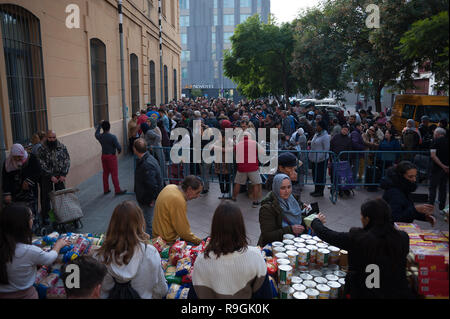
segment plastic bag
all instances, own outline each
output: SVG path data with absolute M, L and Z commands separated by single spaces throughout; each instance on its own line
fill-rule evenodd
M 177 263 L 176 272 L 176 276 L 182 277 L 189 274 L 191 270 L 192 264 L 191 258 L 189 257 L 184 257 L 186 258 L 179 259 Z
M 169 288 L 168 295 L 167 293 L 166 299 L 187 299 L 189 292 L 189 288 L 184 287 L 177 284 L 171 284 Z

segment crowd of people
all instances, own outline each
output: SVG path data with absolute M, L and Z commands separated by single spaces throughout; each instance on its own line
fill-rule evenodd
M 192 233 L 187 215 L 187 202 L 208 193 L 211 166 L 182 163 L 181 183 L 170 183 L 174 173 L 170 168 L 168 148 L 178 141 L 170 141 L 171 130 L 184 127 L 189 134 L 182 139 L 185 148 L 193 148 L 194 120 L 200 120 L 202 129 L 216 128 L 222 131 L 228 128 L 240 128 L 245 132 L 231 144 L 226 143 L 225 136 L 212 147 L 222 155 L 253 144 L 256 158 L 261 145 L 256 142 L 257 136 L 245 129 L 277 128 L 279 150 L 287 151 L 279 154 L 277 172 L 263 181 L 259 172 L 260 164 L 250 160 L 252 154 L 245 152 L 243 161 L 236 163 L 216 163 L 213 172 L 218 175 L 223 200 L 218 206 L 212 219 L 209 246 L 197 259 L 192 278 L 191 298 L 272 298 L 265 260 L 258 250 L 248 244 L 241 210 L 235 203 L 241 188 L 247 187 L 254 207 L 259 207 L 260 236 L 258 246 L 282 240 L 284 234 L 300 235 L 308 230 L 333 245 L 349 251 L 349 272 L 345 287 L 346 294 L 353 298 L 383 298 L 410 297 L 406 279 L 406 259 L 409 249 L 407 235 L 394 229 L 393 221 L 411 222 L 417 219 L 435 224 L 433 215 L 437 188 L 439 188 L 439 209 L 445 209 L 449 167 L 447 123 L 443 119 L 437 127 L 431 127 L 424 116 L 418 129 L 411 119 L 402 131 L 397 131 L 383 113 L 373 113 L 370 108 L 353 114 L 306 108 L 294 103 L 285 108 L 265 100 L 243 101 L 236 105 L 225 99 L 196 99 L 182 99 L 158 108 L 150 105 L 132 116 L 128 124 L 129 152 L 136 156 L 134 187 L 136 201 L 124 201 L 114 209 L 102 247 L 90 257 L 77 258 L 75 262 L 86 277 L 80 290 L 67 288 L 68 298 L 120 298 L 125 293 L 131 298 L 162 298 L 168 291 L 158 252 L 149 243 L 149 239 L 159 237 L 171 244 L 179 237 L 191 245 L 198 245 L 204 240 Z M 65 188 L 64 182 L 70 167 L 70 158 L 66 147 L 57 139 L 54 131 L 38 135 L 31 152 L 27 152 L 21 144 L 15 144 L 3 166 L 3 188 L 5 208 L 0 215 L 0 298 L 37 298 L 33 285 L 37 265 L 48 265 L 56 260 L 59 250 L 69 243 L 63 240 L 58 241 L 49 253 L 30 245 L 39 192 L 41 196 L 41 214 L 47 224 L 50 207 L 48 192 Z M 361 206 L 362 228 L 352 229 L 347 233 L 337 233 L 325 227 L 326 217 L 321 212 L 308 227 L 304 220 L 304 204 L 301 199 L 304 179 L 310 167 L 315 187 L 311 197 L 324 196 L 326 173 L 330 159 L 329 152 L 362 151 L 368 150 L 429 150 L 431 164 L 429 203 L 416 205 L 410 196 L 417 188 L 417 167 L 409 161 L 400 161 L 395 153 L 384 153 L 373 156 L 355 156 L 349 160 L 355 176 L 363 177 L 366 161 L 375 164 L 377 155 L 387 170 L 380 183 L 384 191 L 383 198 L 368 201 Z M 112 175 L 116 195 L 125 194 L 118 181 L 116 154 L 123 150 L 106 121 L 101 121 L 94 134 L 102 147 L 104 194 L 110 193 L 108 179 Z M 373 262 L 381 266 L 383 288 L 375 294 L 364 287 L 365 267 Z M 262 184 L 269 192 L 262 198 Z M 266 141 L 270 141 L 270 131 L 266 130 Z M 203 149 L 210 141 L 202 141 Z

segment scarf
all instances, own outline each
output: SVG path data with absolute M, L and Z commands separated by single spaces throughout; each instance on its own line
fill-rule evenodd
M 301 215 L 302 211 L 298 203 L 291 193 L 287 201 L 280 197 L 280 190 L 283 180 L 287 179 L 291 182 L 289 177 L 284 174 L 277 174 L 274 178 L 273 183 L 272 190 L 279 203 L 280 206 L 283 212 L 283 216 L 282 225 L 284 227 L 294 225 L 299 225 L 302 223 L 302 219 Z
M 11 148 L 10 154 L 8 157 L 5 162 L 5 166 L 6 172 L 10 173 L 9 172 L 17 170 L 26 162 L 28 158 L 28 154 L 25 150 L 23 146 L 20 144 L 14 144 Z M 23 157 L 21 162 L 18 162 L 14 160 L 13 156 L 21 156 Z

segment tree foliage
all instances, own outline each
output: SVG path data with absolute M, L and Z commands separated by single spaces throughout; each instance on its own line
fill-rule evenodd
M 232 48 L 224 53 L 224 74 L 235 82 L 242 93 L 249 98 L 255 98 L 272 95 L 278 96 L 284 94 L 288 96 L 297 92 L 298 88 L 297 82 L 291 71 L 290 62 L 292 61 L 293 43 L 293 27 L 289 24 L 284 24 L 280 26 L 275 25 L 271 20 L 267 25 L 260 21 L 259 15 L 254 15 L 246 20 L 244 23 L 238 25 L 231 39 Z

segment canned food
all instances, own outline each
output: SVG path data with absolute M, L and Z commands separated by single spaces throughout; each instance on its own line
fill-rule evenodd
M 308 240 L 307 240 L 304 242 L 308 245 L 312 245 L 316 246 L 317 245 L 317 241 L 310 239 Z
M 309 280 L 305 280 L 307 281 L 303 281 L 302 284 L 307 288 L 314 288 L 318 285 L 317 284 L 315 281 Z
M 293 295 L 295 291 L 294 288 L 291 287 L 287 285 L 285 285 L 280 288 L 280 299 L 292 299 Z
M 299 253 L 298 252 L 294 250 L 295 251 L 287 251 L 286 254 L 287 254 L 291 265 L 294 269 L 297 268 L 298 264 L 298 257 Z
M 348 266 L 348 252 L 344 250 L 340 250 L 339 265 L 341 268 L 345 268 L 345 270 Z
M 313 280 L 313 276 L 307 273 L 301 273 L 299 277 L 304 281 L 308 281 Z
M 309 288 L 311 289 L 307 289 L 306 288 L 305 293 L 308 297 L 308 299 L 318 299 L 319 294 L 320 294 L 318 290 L 314 289 L 313 289 Z
M 307 234 L 303 234 L 299 237 L 305 240 L 309 240 L 312 239 L 312 236 Z
M 307 245 L 306 247 L 310 252 L 310 258 L 309 262 L 312 263 L 316 263 L 317 249 L 317 247 L 313 245 Z
M 344 278 L 346 277 L 346 273 L 342 271 L 338 270 L 339 271 L 335 271 L 334 274 L 335 275 L 340 278 Z
M 308 273 L 314 277 L 321 277 L 322 275 L 322 273 L 320 271 L 316 270 L 312 270 Z
M 306 240 L 300 237 L 296 237 L 293 239 L 295 243 L 304 243 L 305 241 Z
M 292 284 L 292 289 L 293 287 L 295 291 L 298 292 L 303 292 L 307 289 L 306 286 L 305 286 L 302 284 L 294 284 L 293 286 Z
M 275 255 L 279 253 L 285 253 L 286 251 L 286 249 L 284 247 L 280 246 L 274 246 L 272 250 Z
M 307 273 L 309 272 L 308 267 L 309 266 L 300 266 L 299 264 L 298 271 L 300 274 Z
M 284 246 L 289 245 L 293 245 L 295 242 L 293 240 L 287 239 L 285 239 L 281 242 L 283 242 Z
M 328 285 L 324 284 L 320 284 L 316 286 L 316 288 L 319 292 L 319 299 L 329 299 L 330 297 L 330 292 L 331 288 Z
M 330 251 L 326 249 L 318 249 L 317 252 L 316 260 L 316 264 L 323 266 L 324 265 L 328 265 L 328 258 Z
M 277 265 L 278 267 L 284 265 L 290 265 L 290 263 L 289 259 L 277 259 Z
M 324 276 L 329 275 L 334 273 L 335 272 L 327 267 L 322 267 L 324 268 L 321 268 L 322 275 Z
M 337 264 L 339 263 L 339 259 L 340 249 L 334 246 L 328 246 L 328 248 L 326 248 L 330 251 L 329 260 L 329 264 Z
M 330 299 L 338 299 L 339 295 L 339 291 L 340 291 L 342 285 L 339 282 L 335 281 L 330 281 L 326 284 L 330 287 Z
M 315 277 L 314 280 L 317 284 L 325 284 L 327 283 L 327 279 L 323 277 Z
M 293 276 L 291 279 L 291 285 L 294 286 L 296 284 L 301 284 L 303 280 L 299 277 L 297 276 Z
M 283 247 L 287 250 L 285 251 L 294 251 L 298 248 L 294 245 L 286 245 Z
M 278 267 L 279 271 L 278 275 L 279 281 L 279 283 L 282 285 L 290 285 L 291 281 L 293 268 L 289 265 L 282 265 Z
M 285 253 L 278 253 L 274 256 L 278 259 L 288 259 L 288 255 Z
M 318 236 L 314 236 L 313 235 L 312 240 L 315 240 L 317 242 L 323 242 Z
M 297 257 L 298 261 L 298 265 L 301 266 L 307 266 L 309 262 L 309 250 L 305 248 L 299 248 L 297 249 L 298 255 Z
M 299 248 L 305 248 L 306 246 L 304 243 L 297 242 L 293 245 L 298 249 Z
M 323 243 L 319 242 L 315 245 L 319 248 L 322 249 L 327 249 L 329 246 L 326 244 L 322 242 Z
M 284 234 L 283 236 L 283 240 L 287 239 L 292 240 L 294 240 L 295 236 L 296 235 L 290 234 Z
M 335 275 L 331 274 L 328 275 L 326 275 L 325 278 L 329 281 L 336 281 L 336 283 L 339 279 L 340 278 Z
M 308 295 L 306 293 L 302 292 L 295 292 L 293 295 L 293 299 L 308 299 Z
M 282 247 L 285 245 L 283 243 L 279 241 L 274 241 L 276 242 L 272 242 L 272 247 L 281 246 Z

